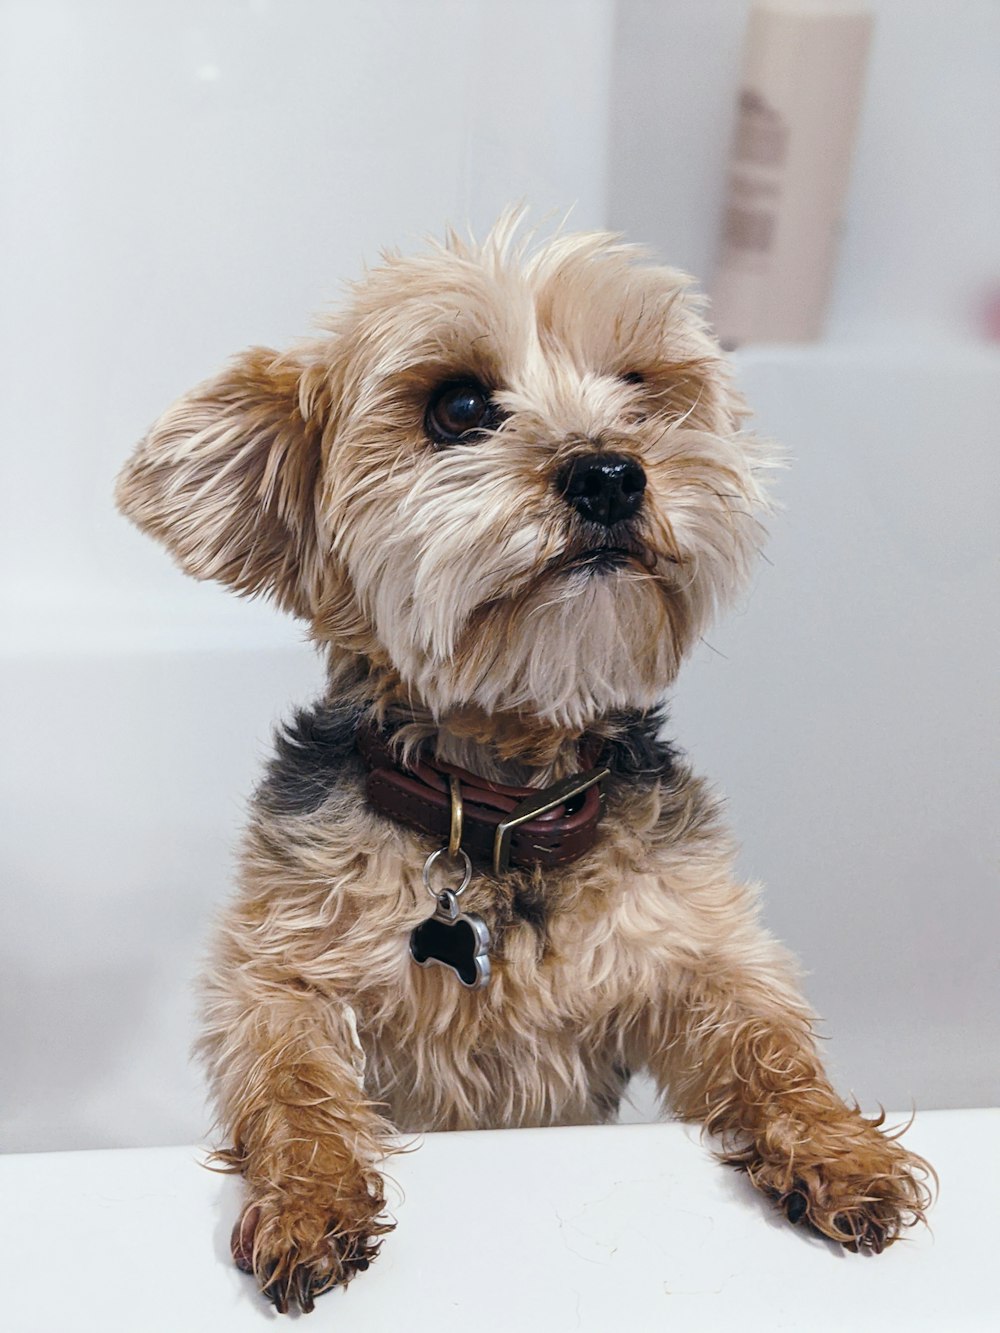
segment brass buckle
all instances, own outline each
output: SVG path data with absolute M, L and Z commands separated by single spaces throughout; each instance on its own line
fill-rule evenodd
M 450 806 L 450 827 L 448 849 L 449 856 L 453 858 L 457 857 L 461 848 L 464 809 L 460 783 L 455 774 L 449 774 Z
M 494 845 L 493 870 L 495 875 L 502 875 L 509 867 L 510 850 L 513 833 L 516 828 L 534 818 L 546 813 L 577 795 L 581 794 L 608 776 L 611 771 L 607 766 L 582 774 L 572 775 L 524 799 L 496 829 Z

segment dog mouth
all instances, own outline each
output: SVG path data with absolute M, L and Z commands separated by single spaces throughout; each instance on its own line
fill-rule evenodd
M 556 558 L 550 565 L 550 572 L 565 573 L 581 571 L 594 575 L 598 575 L 630 567 L 648 572 L 656 566 L 655 555 L 639 543 L 630 542 L 626 544 L 609 544 L 572 550 Z
M 570 557 L 566 562 L 564 568 L 571 569 L 586 569 L 595 573 L 605 572 L 621 568 L 630 563 L 638 563 L 638 558 L 636 554 L 624 547 L 603 547 L 601 548 L 589 548 Z

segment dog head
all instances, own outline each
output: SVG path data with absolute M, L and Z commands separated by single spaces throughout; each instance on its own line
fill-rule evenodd
M 530 716 L 577 729 L 614 709 L 652 707 L 715 610 L 744 584 L 760 539 L 761 473 L 767 454 L 741 427 L 745 414 L 683 274 L 646 263 L 643 253 L 606 234 L 561 234 L 532 251 L 507 219 L 478 247 L 455 238 L 415 258 L 392 255 L 354 287 L 349 305 L 317 336 L 284 353 L 255 348 L 168 410 L 137 449 L 118 482 L 118 503 L 140 527 L 164 541 L 185 570 L 249 594 L 264 593 L 309 622 L 316 639 L 395 673 L 407 692 L 439 717 L 462 707 Z

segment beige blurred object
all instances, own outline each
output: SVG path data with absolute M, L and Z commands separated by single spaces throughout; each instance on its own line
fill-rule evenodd
M 863 91 L 873 20 L 868 5 L 846 0 L 757 0 L 750 12 L 718 265 L 712 287 L 712 317 L 720 341 L 730 346 L 753 341 L 810 341 L 820 336 L 826 312 Z

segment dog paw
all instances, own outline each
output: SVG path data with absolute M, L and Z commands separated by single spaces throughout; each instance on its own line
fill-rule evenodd
M 355 1216 L 352 1222 L 345 1221 L 346 1210 L 335 1203 L 325 1207 L 317 1196 L 306 1199 L 260 1200 L 248 1204 L 232 1232 L 231 1247 L 235 1266 L 257 1278 L 261 1290 L 281 1314 L 297 1308 L 306 1314 L 314 1308 L 315 1297 L 335 1287 L 347 1285 L 356 1273 L 366 1270 L 379 1251 L 382 1236 L 393 1228 L 391 1223 L 380 1219 L 381 1198 L 378 1209 L 367 1208 L 364 1218 Z
M 839 1181 L 832 1179 L 819 1167 L 806 1178 L 795 1178 L 789 1191 L 771 1190 L 767 1191 L 792 1224 L 804 1224 L 816 1232 L 841 1243 L 850 1251 L 879 1253 L 900 1236 L 903 1230 L 917 1220 L 917 1208 L 910 1189 L 886 1186 L 886 1182 Z
M 774 1148 L 781 1135 L 771 1134 L 768 1142 L 729 1156 L 729 1160 L 746 1171 L 754 1185 L 771 1198 L 793 1224 L 802 1224 L 856 1252 L 880 1253 L 909 1227 L 923 1220 L 932 1197 L 933 1170 L 923 1159 L 905 1150 L 894 1138 L 878 1131 L 885 1116 L 869 1121 L 858 1114 L 837 1131 L 830 1126 L 820 1127 L 818 1146 L 799 1141 L 787 1156 Z

